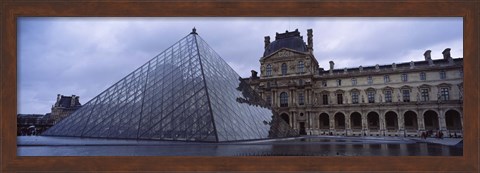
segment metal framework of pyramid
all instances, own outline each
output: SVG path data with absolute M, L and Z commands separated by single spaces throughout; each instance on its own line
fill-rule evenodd
M 289 136 L 297 134 L 280 118 L 275 118 L 274 112 L 267 107 L 265 103 L 215 51 L 194 31 L 140 67 L 88 102 L 81 108 L 46 131 L 43 135 L 110 138 L 170 140 L 219 142 L 226 141 L 249 140 Z

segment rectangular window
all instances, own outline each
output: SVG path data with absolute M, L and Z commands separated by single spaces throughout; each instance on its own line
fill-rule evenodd
M 371 76 L 368 76 L 367 79 L 368 84 L 371 84 L 369 85 L 373 84 L 373 80 Z
M 367 91 L 368 102 L 370 103 L 374 103 L 375 101 L 375 93 L 373 91 L 369 91 L 368 93 Z
M 449 100 L 449 92 L 448 88 L 441 88 L 441 99 L 444 101 Z
M 327 94 L 324 94 L 322 95 L 323 105 L 328 105 L 328 95 Z
M 343 94 L 337 94 L 337 104 L 343 104 Z
M 384 83 L 386 83 L 390 82 L 390 80 L 389 75 L 385 75 L 384 78 Z
M 299 105 L 304 105 L 304 93 L 302 92 L 300 93 L 298 93 L 298 101 Z
M 341 79 L 337 79 L 337 86 L 341 86 Z
M 299 61 L 298 63 L 297 72 L 300 73 L 304 73 L 304 65 L 303 61 Z
M 327 87 L 327 81 L 322 81 L 322 87 Z
M 387 90 L 386 92 L 385 90 L 385 102 L 392 102 L 392 91 L 391 90 Z
M 352 103 L 354 104 L 358 104 L 359 100 L 359 93 L 357 92 L 352 92 Z
M 407 82 L 408 80 L 408 75 L 407 74 L 403 74 L 401 75 L 401 79 L 403 82 Z
M 352 78 L 352 86 L 356 86 L 357 85 L 357 81 L 356 78 Z
M 408 90 L 402 90 L 403 96 L 403 101 L 406 102 L 410 102 L 410 91 Z
M 281 66 L 281 71 L 282 75 L 286 75 L 287 73 L 287 67 L 286 63 L 283 63 Z
M 445 71 L 441 71 L 440 74 L 440 79 L 446 79 L 446 72 Z
M 424 81 L 425 79 L 426 81 L 426 73 L 425 72 L 421 72 L 420 75 L 420 80 Z
M 424 101 L 429 101 L 429 94 L 428 89 L 421 89 L 421 100 Z

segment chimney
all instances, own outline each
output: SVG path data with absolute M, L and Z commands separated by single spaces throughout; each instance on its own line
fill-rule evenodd
M 426 61 L 432 60 L 431 59 L 431 50 L 426 50 L 424 54 L 425 60 Z
M 442 53 L 445 60 L 450 59 L 452 58 L 450 54 L 450 50 L 452 50 L 450 48 L 446 48 Z
M 72 95 L 70 100 L 71 104 L 70 102 L 70 107 L 73 107 L 75 104 L 75 100 L 76 96 L 74 95 Z
M 252 79 L 257 78 L 259 78 L 257 76 L 257 72 L 255 70 L 251 70 L 251 77 Z
M 270 42 L 270 37 L 269 36 L 265 36 L 264 38 L 265 48 L 264 46 L 265 49 L 269 46 Z
M 312 29 L 308 29 L 307 32 L 307 37 L 308 35 L 307 40 L 307 48 L 311 53 L 313 50 L 313 31 Z
M 452 56 L 451 58 L 450 50 L 451 50 L 450 48 L 446 48 L 442 53 L 444 57 L 444 59 L 447 59 L 450 64 L 453 64 L 454 62 Z
M 334 62 L 333 61 L 329 61 L 330 67 L 329 72 L 330 70 L 330 74 L 333 74 L 334 64 Z
M 424 54 L 425 60 L 426 62 L 427 60 L 430 66 L 431 66 L 435 65 L 433 63 L 433 61 L 431 57 L 431 50 L 427 50 L 427 52 L 426 50 Z
M 59 106 L 60 100 L 62 96 L 63 95 L 57 94 L 57 100 L 55 104 L 54 105 L 55 107 Z

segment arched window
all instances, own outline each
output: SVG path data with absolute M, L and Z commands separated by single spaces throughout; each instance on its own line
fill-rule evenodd
M 286 92 L 282 92 L 280 95 L 280 107 L 288 107 L 288 94 Z
M 272 76 L 272 68 L 271 64 L 268 64 L 266 68 L 266 76 Z
M 300 73 L 304 73 L 304 62 L 303 61 L 299 61 L 298 63 L 297 72 Z
M 287 65 L 288 64 L 284 63 L 281 65 L 281 69 L 282 75 L 286 75 L 287 73 Z

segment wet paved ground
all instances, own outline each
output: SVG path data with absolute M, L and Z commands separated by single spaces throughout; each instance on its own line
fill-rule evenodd
M 17 151 L 18 156 L 463 156 L 463 148 L 460 146 L 450 146 L 431 143 L 426 143 L 415 139 L 395 138 L 351 137 L 305 137 L 276 140 L 250 141 L 242 142 L 220 143 L 199 143 L 168 141 L 148 141 L 126 140 L 99 139 L 85 138 L 56 137 L 31 136 L 27 137 L 17 137 L 18 146 Z

